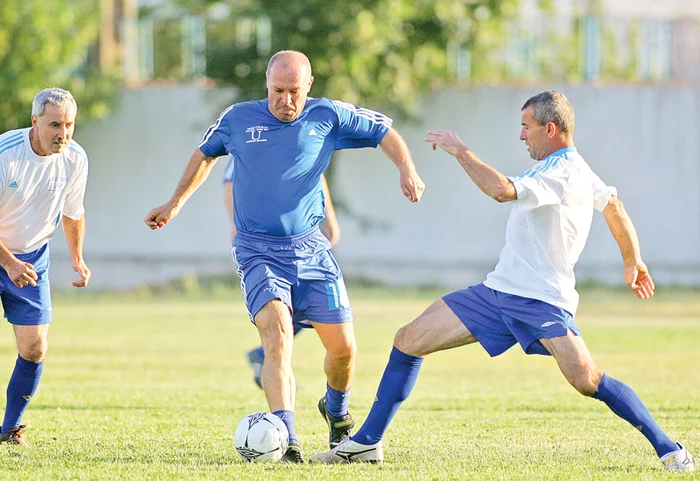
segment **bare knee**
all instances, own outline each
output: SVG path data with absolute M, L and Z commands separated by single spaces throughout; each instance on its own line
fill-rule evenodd
M 410 324 L 400 328 L 396 333 L 394 337 L 394 346 L 399 350 L 404 353 L 410 355 L 419 356 L 423 353 L 414 352 L 414 340 L 411 331 Z
M 329 347 L 327 351 L 330 356 L 337 362 L 349 364 L 353 362 L 355 358 L 357 350 L 357 346 L 354 337 L 349 339 L 345 339 L 344 342 L 336 343 Z
M 571 373 L 567 378 L 570 384 L 580 393 L 585 396 L 592 397 L 596 394 L 603 375 L 603 373 L 596 365 L 583 365 L 578 369 Z
M 42 362 L 45 358 L 47 352 L 48 346 L 48 342 L 44 339 L 40 339 L 23 346 L 19 346 L 19 355 L 24 359 L 31 362 L 37 363 Z
M 289 353 L 290 358 L 293 345 L 293 328 L 284 324 L 276 324 L 278 325 L 268 326 L 263 329 L 259 329 L 262 344 L 266 359 L 278 357 L 285 357 L 285 353 Z

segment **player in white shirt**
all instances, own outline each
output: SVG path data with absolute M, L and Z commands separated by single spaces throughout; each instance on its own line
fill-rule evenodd
M 30 128 L 12 130 L 0 135 L 0 293 L 5 317 L 13 325 L 18 351 L 16 364 L 7 388 L 7 402 L 0 437 L 0 443 L 25 445 L 24 426 L 19 423 L 38 386 L 48 345 L 48 332 L 52 317 L 51 297 L 48 272 L 49 268 L 49 242 L 61 220 L 70 252 L 73 269 L 81 276 L 72 286 L 86 287 L 92 274 L 83 259 L 83 246 L 85 223 L 83 202 L 88 172 L 87 153 L 72 139 L 78 106 L 70 92 L 57 88 L 49 88 L 38 93 L 33 102 Z
M 578 299 L 573 268 L 583 250 L 590 228 L 594 209 L 602 211 L 609 227 L 620 248 L 625 268 L 625 282 L 640 300 L 653 296 L 655 286 L 641 255 L 636 231 L 614 188 L 605 185 L 573 147 L 574 111 L 566 97 L 561 92 L 545 91 L 529 99 L 522 108 L 522 129 L 520 137 L 536 164 L 521 176 L 508 178 L 483 162 L 451 131 L 429 131 L 426 141 L 454 156 L 474 182 L 483 192 L 500 202 L 512 202 L 513 206 L 506 230 L 506 242 L 495 270 L 488 275 L 484 283 L 451 293 L 434 303 L 414 321 L 397 332 L 392 353 L 367 419 L 357 433 L 333 449 L 312 457 L 312 461 L 331 463 L 358 461 L 379 462 L 383 460 L 382 438 L 393 417 L 414 386 L 424 357 L 431 353 L 478 342 L 492 356 L 498 356 L 518 342 L 527 354 L 553 355 L 568 382 L 582 394 L 602 401 L 617 415 L 637 428 L 651 443 L 666 469 L 670 471 L 692 471 L 696 465 L 687 450 L 667 436 L 633 390 L 623 383 L 603 373 L 593 360 L 574 320 Z

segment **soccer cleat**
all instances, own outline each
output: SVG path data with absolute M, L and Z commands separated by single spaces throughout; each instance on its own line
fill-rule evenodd
M 677 443 L 679 450 L 667 454 L 660 458 L 666 470 L 673 472 L 690 472 L 695 470 L 695 463 L 691 454 L 679 443 Z
M 367 445 L 359 444 L 351 439 L 347 439 L 333 449 L 314 455 L 309 460 L 313 463 L 335 464 L 339 463 L 364 462 L 378 464 L 383 463 L 383 449 L 381 440 L 373 445 Z
M 25 425 L 21 425 L 17 427 L 10 430 L 5 433 L 0 433 L 0 443 L 4 443 L 18 445 L 27 446 L 27 443 L 24 434 L 26 427 Z
M 329 428 L 329 448 L 332 449 L 351 436 L 354 425 L 354 419 L 352 415 L 348 413 L 340 417 L 335 417 L 329 414 L 326 409 L 326 399 L 324 395 L 319 401 L 318 406 L 319 411 L 324 418 Z
M 257 386 L 262 389 L 262 384 L 261 377 L 264 359 L 265 358 L 259 354 L 259 348 L 246 352 L 246 358 L 248 363 L 252 369 L 254 376 L 254 380 Z
M 304 463 L 304 461 L 302 453 L 301 446 L 294 444 L 295 445 L 290 445 L 280 461 L 287 463 Z

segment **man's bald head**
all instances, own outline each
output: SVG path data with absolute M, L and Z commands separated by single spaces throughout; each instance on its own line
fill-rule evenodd
M 307 56 L 298 51 L 286 50 L 275 53 L 269 61 L 266 73 L 266 82 L 269 102 L 268 109 L 276 118 L 284 122 L 292 122 L 300 115 L 304 108 L 313 80 L 311 73 L 311 65 Z
M 276 53 L 269 60 L 266 72 L 266 76 L 269 77 L 273 68 L 277 68 L 281 69 L 307 73 L 308 76 L 311 76 L 311 65 L 307 56 L 301 52 L 292 50 L 284 50 Z

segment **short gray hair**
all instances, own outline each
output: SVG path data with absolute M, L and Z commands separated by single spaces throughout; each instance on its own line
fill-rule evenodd
M 34 98 L 32 106 L 32 115 L 38 117 L 44 114 L 46 104 L 52 104 L 63 109 L 71 105 L 77 112 L 77 104 L 73 96 L 69 91 L 56 87 L 52 87 L 40 91 Z
M 564 94 L 558 91 L 550 90 L 539 93 L 533 96 L 527 100 L 521 109 L 522 112 L 529 107 L 533 107 L 535 120 L 541 125 L 545 125 L 550 122 L 554 123 L 558 127 L 562 133 L 568 133 L 573 134 L 575 121 L 574 111 L 569 101 Z

